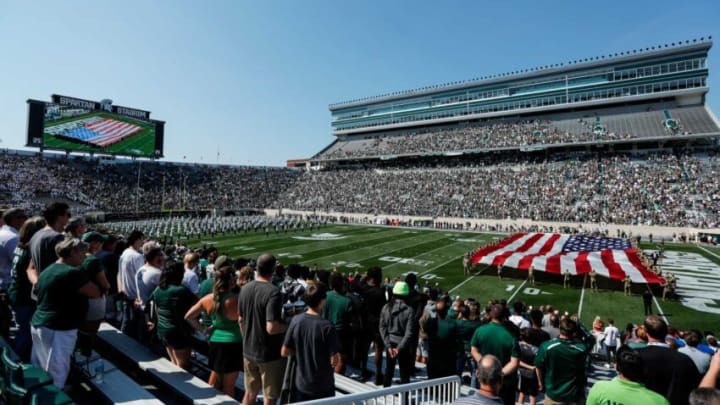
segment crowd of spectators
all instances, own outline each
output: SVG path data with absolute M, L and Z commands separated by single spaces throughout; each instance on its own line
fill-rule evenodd
M 282 397 L 285 401 L 311 400 L 335 395 L 335 375 L 357 370 L 362 381 L 374 377 L 375 385 L 395 385 L 395 367 L 400 368 L 400 384 L 409 383 L 418 362 L 423 363 L 429 378 L 458 375 L 478 391 L 462 403 L 514 404 L 528 397 L 533 404 L 543 391 L 545 403 L 583 403 L 590 358 L 607 351 L 606 361 L 616 365 L 619 377 L 591 388 L 587 403 L 599 404 L 628 395 L 645 403 L 680 404 L 714 394 L 720 365 L 714 332 L 679 331 L 657 316 L 648 315 L 640 326 L 630 325 L 620 332 L 609 319 L 607 328 L 597 318 L 590 333 L 575 315 L 547 304 L 535 309 L 519 302 L 452 297 L 437 286 L 421 285 L 413 272 L 401 279 L 384 277 L 381 267 L 348 274 L 293 264 L 285 266 L 270 254 L 233 260 L 212 247 L 196 249 L 146 239 L 144 231 L 132 230 L 126 240 L 103 229 L 89 230 L 85 222 L 76 220 L 66 203 L 50 203 L 40 217 L 30 218 L 19 208 L 3 212 L 2 245 L 4 255 L 14 242 L 16 260 L 3 262 L 1 271 L 10 275 L 11 298 L 0 310 L 6 315 L 12 309 L 20 330 L 30 329 L 31 342 L 19 332 L 11 342 L 18 353 L 49 373 L 57 387 L 63 387 L 70 371 L 70 359 L 79 335 L 86 337 L 89 354 L 99 318 L 119 326 L 124 333 L 147 345 L 158 335 L 162 347 L 176 366 L 188 369 L 196 341 L 209 347 L 210 384 L 232 396 L 239 371 L 244 373 L 246 403 L 254 403 L 261 388 L 267 405 Z M 289 386 L 282 383 L 286 366 L 295 368 Z M 3 327 L 2 335 L 9 340 L 9 328 Z
M 371 214 L 443 217 L 511 219 L 525 218 L 533 220 L 679 226 L 714 227 L 718 225 L 720 209 L 720 159 L 716 156 L 700 156 L 666 153 L 646 156 L 608 155 L 598 158 L 595 154 L 533 162 L 499 161 L 479 165 L 425 168 L 397 167 L 389 169 L 368 167 L 302 173 L 290 190 L 280 195 L 273 206 L 303 210 L 315 210 Z
M 378 135 L 371 139 L 351 138 L 342 139 L 317 157 L 322 160 L 385 156 L 390 155 L 419 154 L 483 150 L 506 148 L 521 148 L 542 145 L 567 144 L 585 142 L 612 141 L 642 138 L 648 135 L 628 132 L 619 132 L 611 131 L 591 117 L 576 118 L 572 130 L 560 128 L 552 121 L 542 119 L 522 120 L 502 120 L 468 125 L 407 131 Z M 657 123 L 658 134 L 664 135 L 691 134 L 684 130 L 682 124 L 672 120 L 673 126 L 664 125 L 661 121 Z

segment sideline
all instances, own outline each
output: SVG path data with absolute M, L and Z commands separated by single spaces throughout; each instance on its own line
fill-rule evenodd
M 718 255 L 709 250 L 704 247 L 700 246 L 697 246 L 698 248 L 703 250 L 704 251 L 717 258 L 720 259 L 720 255 Z
M 662 317 L 665 322 L 665 323 L 669 325 L 669 322 L 660 305 L 657 299 L 653 293 L 653 300 L 658 310 L 659 315 Z M 652 292 L 647 284 L 646 287 L 652 294 Z

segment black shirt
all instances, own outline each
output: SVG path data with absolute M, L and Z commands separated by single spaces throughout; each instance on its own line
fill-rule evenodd
M 268 282 L 263 282 L 254 280 L 242 287 L 239 296 L 238 310 L 242 320 L 241 328 L 244 339 L 244 357 L 255 362 L 262 363 L 276 360 L 281 358 L 280 351 L 283 340 L 283 334 L 269 335 L 266 329 L 266 321 L 281 321 L 281 313 L 282 307 L 280 291 L 277 287 Z
M 699 385 L 701 377 L 692 360 L 687 356 L 668 347 L 656 346 L 649 346 L 638 351 L 644 363 L 645 371 L 641 382 L 649 389 L 662 395 L 673 405 L 687 405 L 690 392 Z
M 337 332 L 331 322 L 320 317 L 321 316 L 304 313 L 293 318 L 285 336 L 284 345 L 295 351 L 296 364 L 295 383 L 297 389 L 303 393 L 313 395 L 334 393 L 334 372 L 330 362 L 330 357 L 338 352 Z
M 379 286 L 372 286 L 365 284 L 362 288 L 362 294 L 364 297 L 364 310 L 363 312 L 367 320 L 367 328 L 373 329 L 373 332 L 377 330 L 382 309 L 386 303 L 385 290 Z

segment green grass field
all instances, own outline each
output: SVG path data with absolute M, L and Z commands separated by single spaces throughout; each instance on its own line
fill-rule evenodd
M 47 133 L 44 134 L 44 147 L 51 149 L 69 150 L 76 151 L 138 156 L 149 157 L 154 157 L 155 147 L 155 128 L 153 124 L 125 117 L 118 115 L 99 112 L 92 112 L 90 113 L 49 122 L 45 122 L 45 126 L 57 125 L 94 116 L 122 121 L 143 127 L 143 130 L 123 140 L 105 148 L 100 148 L 77 142 L 73 142 L 61 139 Z
M 463 274 L 462 255 L 484 242 L 505 236 L 487 234 L 380 227 L 329 225 L 319 230 L 273 234 L 266 238 L 263 232 L 211 237 L 188 241 L 191 246 L 211 244 L 217 247 L 220 253 L 234 257 L 255 257 L 264 251 L 274 253 L 283 264 L 300 263 L 325 269 L 336 267 L 341 272 L 361 271 L 375 265 L 381 266 L 385 276 L 402 277 L 410 272 L 417 272 L 420 284 L 436 282 L 453 296 L 473 297 L 483 302 L 492 299 L 522 300 L 530 305 L 552 304 L 559 310 L 579 314 L 583 322 L 589 327 L 595 315 L 615 319 L 617 327 L 623 328 L 627 322 L 640 323 L 643 318 L 643 305 L 640 295 L 625 297 L 622 292 L 601 290 L 595 293 L 583 288 L 563 288 L 560 278 L 555 282 L 539 282 L 532 288 L 522 279 L 504 278 L 500 281 L 495 272 L 468 277 Z M 658 299 L 653 312 L 665 314 L 670 323 L 680 328 L 696 328 L 702 331 L 717 331 L 720 324 L 720 293 L 715 293 L 717 301 L 710 299 L 710 311 L 691 309 L 692 304 Z M 720 250 L 669 244 L 665 247 L 669 255 L 694 254 L 697 259 L 706 261 L 708 266 L 716 267 L 716 276 L 720 282 Z M 678 290 L 682 289 L 684 280 L 691 292 L 695 282 L 688 273 L 679 273 Z M 711 273 L 706 280 L 711 283 L 716 281 Z M 645 244 L 642 248 L 651 249 L 656 245 Z

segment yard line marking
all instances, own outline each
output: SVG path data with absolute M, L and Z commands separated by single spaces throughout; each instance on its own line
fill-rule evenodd
M 656 306 L 660 315 L 661 315 L 666 324 L 669 324 L 669 322 L 662 309 L 657 299 L 653 293 L 653 299 Z M 648 289 L 649 291 L 649 287 L 647 284 L 646 286 Z
M 578 311 L 578 319 L 581 320 L 582 318 L 582 307 L 584 298 L 585 284 L 587 280 L 587 274 L 585 274 L 585 276 L 583 280 L 583 284 L 582 286 L 580 299 Z
M 448 260 L 449 261 L 444 262 L 441 264 L 423 272 L 418 274 L 419 275 L 423 275 L 431 271 L 444 266 L 445 265 L 453 261 L 458 259 L 458 258 L 462 257 L 462 255 L 460 256 L 455 256 Z
M 701 246 L 696 246 L 699 248 L 715 257 L 719 259 L 720 259 L 720 255 L 718 255 L 707 249 Z
M 392 240 L 390 241 L 381 243 L 374 245 L 362 247 L 356 250 L 372 248 L 390 243 L 398 243 L 398 240 Z M 334 254 L 326 256 L 322 256 L 310 260 L 327 259 L 325 258 L 346 254 L 348 254 L 349 250 L 344 250 L 344 251 Z M 372 256 L 368 256 L 363 258 L 359 260 L 353 258 L 352 260 L 357 263 L 379 255 L 373 254 Z M 423 238 L 428 235 L 419 235 L 405 239 L 402 239 L 402 241 L 407 241 L 412 240 L 418 238 Z M 388 254 L 399 250 L 406 249 L 412 246 L 405 246 L 386 252 L 382 254 Z M 444 238 L 431 239 L 426 242 L 428 242 L 441 240 L 446 238 L 442 237 Z M 310 253 L 308 252 L 298 252 L 296 253 Z M 341 245 L 339 246 L 344 246 L 349 244 Z M 291 252 L 291 253 L 295 254 L 296 252 Z M 381 239 L 380 237 L 375 239 Z M 320 250 L 325 250 L 323 249 L 317 249 Z
M 448 291 L 448 294 L 453 292 L 455 290 L 460 287 L 467 282 L 475 277 L 475 275 L 468 277 L 467 279 L 460 283 L 456 286 L 452 288 L 452 289 Z
M 525 279 L 521 284 L 515 291 L 507 301 L 510 302 L 513 300 L 513 299 L 517 294 L 523 287 L 527 282 L 527 279 Z

